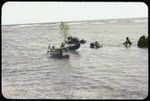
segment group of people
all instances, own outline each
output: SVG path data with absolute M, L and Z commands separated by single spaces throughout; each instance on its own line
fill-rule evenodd
M 53 57 L 63 59 L 61 58 L 65 58 L 68 59 L 69 57 L 69 55 L 68 54 L 64 55 L 63 54 L 63 50 L 67 49 L 64 47 L 65 45 L 62 41 L 60 48 L 55 48 L 55 46 L 50 47 L 50 43 L 48 46 L 47 54 L 49 54 Z
M 62 56 L 63 56 L 63 50 L 65 47 L 64 48 L 65 44 L 65 43 L 62 42 L 60 48 L 55 48 L 55 46 L 53 46 L 51 47 L 49 43 L 48 47 L 47 54 L 50 53 L 53 55 Z M 90 45 L 91 48 L 99 48 L 103 46 L 98 43 L 100 42 L 95 41 L 97 42 L 92 42 Z M 132 45 L 132 44 L 128 37 L 126 37 L 126 41 L 122 44 L 125 45 L 126 48 Z
M 55 48 L 55 46 L 53 46 L 51 47 L 49 43 L 48 47 L 47 54 L 49 53 L 53 53 L 53 52 L 57 53 L 57 55 L 63 56 L 62 48 L 64 47 L 64 43 L 61 43 L 63 44 L 59 47 L 61 48 Z
M 95 41 L 97 42 L 94 42 L 90 43 L 90 47 L 93 48 L 99 48 L 103 46 L 98 43 L 100 42 Z
M 125 45 L 126 48 L 131 46 L 132 44 L 132 43 L 129 38 L 130 37 L 126 37 L 126 41 L 122 44 Z M 94 42 L 90 43 L 90 47 L 93 48 L 99 48 L 103 46 L 101 45 L 96 41 L 94 44 Z

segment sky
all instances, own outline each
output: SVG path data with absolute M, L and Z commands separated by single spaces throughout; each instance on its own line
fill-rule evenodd
M 146 4 L 142 2 L 7 2 L 3 4 L 2 9 L 2 18 L 1 16 L 2 21 L 2 25 L 19 24 L 34 23 L 51 22 L 68 21 L 72 21 L 91 20 L 112 19 L 123 18 L 148 17 L 148 8 Z

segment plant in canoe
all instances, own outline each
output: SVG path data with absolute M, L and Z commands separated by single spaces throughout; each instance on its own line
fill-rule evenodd
M 68 25 L 64 22 L 61 22 L 60 25 L 61 32 L 63 33 L 64 41 L 65 43 L 67 41 L 67 37 L 70 35 L 68 35 L 69 29 Z

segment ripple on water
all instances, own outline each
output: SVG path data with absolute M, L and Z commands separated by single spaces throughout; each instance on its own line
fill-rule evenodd
M 49 57 L 46 53 L 48 44 L 55 45 L 59 47 L 60 42 L 64 40 L 60 34 L 58 25 L 51 29 L 52 25 L 48 26 L 43 24 L 41 27 L 39 23 L 39 25 L 27 27 L 14 27 L 12 28 L 8 26 L 2 29 L 2 48 L 3 46 L 2 55 L 2 91 L 6 98 L 32 98 L 36 99 L 41 98 L 63 99 L 67 98 L 72 99 L 72 98 L 77 99 L 109 99 L 107 98 L 114 99 L 121 98 L 126 99 L 130 99 L 134 98 L 141 99 L 145 97 L 148 93 L 148 49 L 140 49 L 136 47 L 136 43 L 141 35 L 147 35 L 147 30 L 145 30 L 149 27 L 145 24 L 120 24 L 115 23 L 111 24 L 92 24 L 92 21 L 91 24 L 81 24 L 71 25 L 71 30 L 72 35 L 77 36 L 87 40 L 87 43 L 83 45 L 75 52 L 69 52 L 70 56 L 70 59 L 53 59 Z M 133 43 L 133 46 L 129 48 L 122 47 L 122 41 L 128 36 Z M 103 48 L 97 49 L 91 49 L 89 44 L 94 41 L 99 41 L 103 46 Z

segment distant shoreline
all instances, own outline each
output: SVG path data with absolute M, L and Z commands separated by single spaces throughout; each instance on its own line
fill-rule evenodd
M 148 20 L 148 17 L 135 17 L 133 18 L 118 18 L 106 19 L 92 20 L 85 20 L 71 21 L 63 21 L 67 23 L 80 22 L 93 22 L 106 21 L 120 20 Z M 2 26 L 11 26 L 24 25 L 37 24 L 56 24 L 60 22 L 61 21 L 56 21 L 58 22 L 45 22 L 33 23 L 29 23 L 15 24 L 1 25 Z

